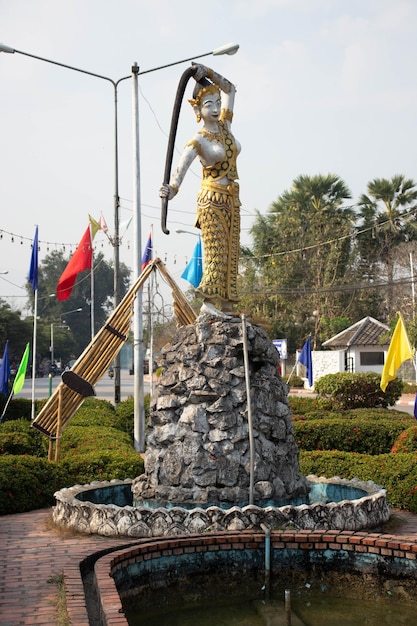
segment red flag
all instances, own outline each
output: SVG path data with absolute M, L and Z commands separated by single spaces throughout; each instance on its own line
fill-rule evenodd
M 92 251 L 92 243 L 91 239 L 90 226 L 88 226 L 76 250 L 69 261 L 58 282 L 56 291 L 58 300 L 61 301 L 69 298 L 77 276 L 77 274 L 87 269 L 91 269 L 93 256 Z

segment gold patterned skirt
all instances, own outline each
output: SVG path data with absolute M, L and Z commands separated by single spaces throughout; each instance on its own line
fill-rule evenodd
M 226 186 L 204 180 L 197 199 L 197 212 L 196 227 L 200 228 L 203 242 L 203 275 L 200 284 L 196 290 L 197 294 L 205 299 L 238 302 L 237 284 L 240 238 L 240 214 L 239 185 L 234 182 Z

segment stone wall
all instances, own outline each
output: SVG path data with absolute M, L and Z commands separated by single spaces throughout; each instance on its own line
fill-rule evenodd
M 378 527 L 389 519 L 390 513 L 385 490 L 370 481 L 365 483 L 357 479 L 347 480 L 336 477 L 329 479 L 308 475 L 308 480 L 314 484 L 310 493 L 321 494 L 320 500 L 310 504 L 260 507 L 255 505 L 223 507 L 215 506 L 186 509 L 179 505 L 151 508 L 144 503 L 140 506 L 118 506 L 113 502 L 121 502 L 121 496 L 131 484 L 131 480 L 94 482 L 88 485 L 65 488 L 55 493 L 56 505 L 53 510 L 53 520 L 57 525 L 82 532 L 107 536 L 146 537 L 176 535 L 200 532 L 211 532 L 253 529 L 259 530 L 264 526 L 272 529 L 294 527 L 300 529 L 336 529 L 353 531 Z M 331 500 L 326 490 L 347 487 L 359 489 L 360 493 L 356 499 Z

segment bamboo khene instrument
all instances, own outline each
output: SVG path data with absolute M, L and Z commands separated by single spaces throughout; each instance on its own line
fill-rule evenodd
M 51 439 L 56 439 L 57 435 L 58 421 L 62 431 L 81 405 L 85 398 L 94 394 L 93 387 L 104 374 L 127 339 L 130 329 L 134 300 L 137 292 L 147 280 L 154 268 L 158 269 L 163 277 L 171 287 L 174 300 L 174 311 L 177 317 L 179 326 L 194 323 L 196 315 L 184 295 L 171 277 L 160 259 L 155 259 L 144 270 L 126 294 L 120 303 L 77 360 L 71 370 L 63 373 L 61 382 L 33 422 L 33 426 Z

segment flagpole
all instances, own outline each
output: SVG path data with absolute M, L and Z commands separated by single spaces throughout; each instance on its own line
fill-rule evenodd
M 93 340 L 95 334 L 94 330 L 95 326 L 95 309 L 94 300 L 95 296 L 94 285 L 94 264 L 93 241 L 93 236 L 92 225 L 90 221 L 90 234 L 92 249 L 91 267 L 90 282 L 91 286 L 90 290 L 91 294 L 90 313 L 91 323 L 91 340 Z
M 34 312 L 33 335 L 33 343 L 32 366 L 32 397 L 31 416 L 32 422 L 35 418 L 35 390 L 36 368 L 36 348 L 37 326 L 37 322 L 38 300 L 38 290 L 36 289 L 34 296 Z
M 149 374 L 150 396 L 152 399 L 153 393 L 153 365 L 154 361 L 153 338 L 153 325 L 152 304 L 151 295 L 153 291 L 153 287 L 154 273 L 152 273 L 148 285 L 148 300 L 149 322 L 149 340 L 150 344 L 149 363 Z
M 38 226 L 36 226 L 34 239 L 32 249 L 31 259 L 29 271 L 28 280 L 32 285 L 34 293 L 34 311 L 33 334 L 32 351 L 33 349 L 32 358 L 32 395 L 31 416 L 32 422 L 35 418 L 35 386 L 36 370 L 37 328 L 38 302 Z
M 0 417 L 0 423 L 2 422 L 8 407 L 11 400 L 14 394 L 12 389 L 5 405 L 3 409 L 3 411 Z
M 152 308 L 153 302 L 152 297 L 153 291 L 154 271 L 150 277 L 148 285 L 149 321 L 149 332 L 150 352 L 149 357 L 150 395 L 151 399 L 153 395 L 153 367 L 154 359 L 153 336 L 153 313 Z M 153 223 L 150 227 L 150 231 L 152 246 L 153 246 L 154 237 L 153 230 Z M 151 259 L 153 256 L 153 250 L 151 250 Z
M 23 386 L 26 374 L 29 354 L 30 345 L 28 342 L 27 344 L 21 360 L 16 374 L 13 383 L 12 390 L 2 414 L 0 421 L 1 422 L 5 414 L 7 408 L 13 396 L 17 394 L 21 390 Z
M 287 382 L 287 385 L 289 385 L 290 380 L 297 366 L 298 361 L 296 359 L 296 361 L 293 368 L 292 367 L 292 371 L 291 371 L 289 376 L 286 382 Z
M 144 398 L 143 320 L 142 313 L 142 287 L 137 293 L 134 303 L 133 330 L 134 394 L 134 447 L 137 452 L 145 452 L 145 421 Z M 139 68 L 136 62 L 132 67 L 132 95 L 133 117 L 133 166 L 134 170 L 133 181 L 133 202 L 134 260 L 133 267 L 135 281 L 141 273 L 142 250 L 141 245 L 141 204 L 140 171 L 139 136 L 139 113 L 138 80 Z

